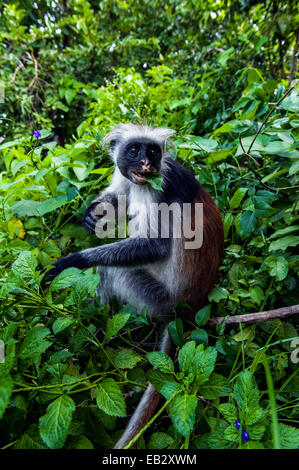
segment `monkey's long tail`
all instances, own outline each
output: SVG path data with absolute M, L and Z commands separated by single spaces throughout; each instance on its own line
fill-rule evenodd
M 150 384 L 143 395 L 128 424 L 122 436 L 119 440 L 114 447 L 114 449 L 123 449 L 144 426 L 146 425 L 153 415 L 158 404 L 161 398 L 160 393 L 156 391 L 154 387 Z M 161 343 L 160 351 L 170 355 L 174 352 L 175 348 L 173 343 L 168 334 L 168 325 L 164 331 Z

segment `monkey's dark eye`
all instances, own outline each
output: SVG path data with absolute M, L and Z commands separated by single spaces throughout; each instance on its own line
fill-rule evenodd
M 158 152 L 159 151 L 155 148 L 150 148 L 149 151 L 149 155 L 155 157 L 153 156 L 157 156 Z
M 138 151 L 138 147 L 135 145 L 134 145 L 129 148 L 129 152 L 134 155 L 136 155 Z

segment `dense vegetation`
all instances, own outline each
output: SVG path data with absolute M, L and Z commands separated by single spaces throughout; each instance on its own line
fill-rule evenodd
M 0 104 L 1 204 L 0 238 L 1 268 L 0 338 L 5 344 L 5 360 L 0 361 L 0 447 L 4 448 L 113 448 L 149 379 L 163 395 L 165 407 L 138 441 L 139 448 L 298 448 L 299 396 L 298 362 L 298 320 L 292 319 L 229 327 L 223 322 L 216 330 L 205 326 L 210 317 L 249 313 L 298 304 L 298 187 L 299 95 L 294 81 L 297 75 L 298 6 L 296 1 L 266 0 L 99 0 L 41 0 L 37 2 L 12 0 L 0 6 L 0 30 L 1 34 L 0 75 L 4 96 Z M 90 201 L 104 188 L 111 176 L 111 163 L 100 143 L 104 134 L 119 122 L 141 122 L 175 128 L 176 157 L 197 177 L 215 199 L 222 212 L 225 230 L 225 253 L 217 285 L 211 293 L 207 307 L 197 313 L 194 324 L 184 327 L 178 317 L 171 324 L 170 333 L 179 350 L 175 363 L 156 350 L 159 326 L 130 306 L 124 306 L 111 318 L 108 307 L 93 296 L 100 277 L 92 268 L 82 272 L 74 268 L 62 273 L 50 284 L 42 284 L 42 269 L 60 256 L 100 243 L 79 224 Z

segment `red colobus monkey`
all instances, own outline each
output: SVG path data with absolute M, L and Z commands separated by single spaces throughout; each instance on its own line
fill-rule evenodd
M 131 225 L 128 237 L 117 242 L 105 244 L 63 257 L 56 261 L 48 274 L 52 278 L 68 267 L 86 268 L 97 265 L 100 276 L 100 284 L 98 290 L 102 303 L 111 303 L 115 297 L 120 303 L 134 305 L 139 311 L 145 306 L 149 315 L 169 317 L 180 300 L 187 303 L 193 313 L 203 306 L 206 297 L 216 281 L 223 248 L 223 227 L 220 214 L 213 200 L 191 173 L 174 160 L 166 150 L 166 141 L 173 133 L 171 129 L 157 128 L 128 124 L 121 124 L 114 129 L 104 138 L 104 142 L 109 144 L 115 167 L 111 183 L 100 196 L 91 204 L 84 217 L 83 224 L 90 232 L 97 232 L 98 224 L 108 203 L 119 212 L 119 198 L 123 196 L 125 206 Z M 150 385 L 144 395 L 130 420 L 125 432 L 114 448 L 123 448 L 149 420 L 159 400 L 159 393 Z M 152 207 L 183 209 L 178 216 L 169 210 L 166 227 L 162 209 L 153 215 Z M 162 175 L 162 184 L 160 189 L 154 189 L 149 181 L 149 177 L 158 174 Z M 162 351 L 169 352 L 172 346 L 166 328 L 161 347 Z M 181 236 L 177 236 L 177 227 L 182 228 L 187 219 L 189 226 L 189 235 L 181 232 Z M 190 245 L 190 231 L 194 242 L 200 229 L 202 243 Z M 202 208 L 201 217 L 197 218 L 197 206 Z M 184 220 L 184 208 L 188 209 Z M 167 237 L 162 231 L 167 228 Z

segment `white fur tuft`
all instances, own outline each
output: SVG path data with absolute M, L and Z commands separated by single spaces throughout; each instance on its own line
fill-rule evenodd
M 103 140 L 104 145 L 113 141 L 116 141 L 116 145 L 121 144 L 129 140 L 136 138 L 146 138 L 151 140 L 156 143 L 160 146 L 162 151 L 165 151 L 167 140 L 170 137 L 176 132 L 171 129 L 158 127 L 154 128 L 145 125 L 123 124 L 119 124 L 106 135 Z

